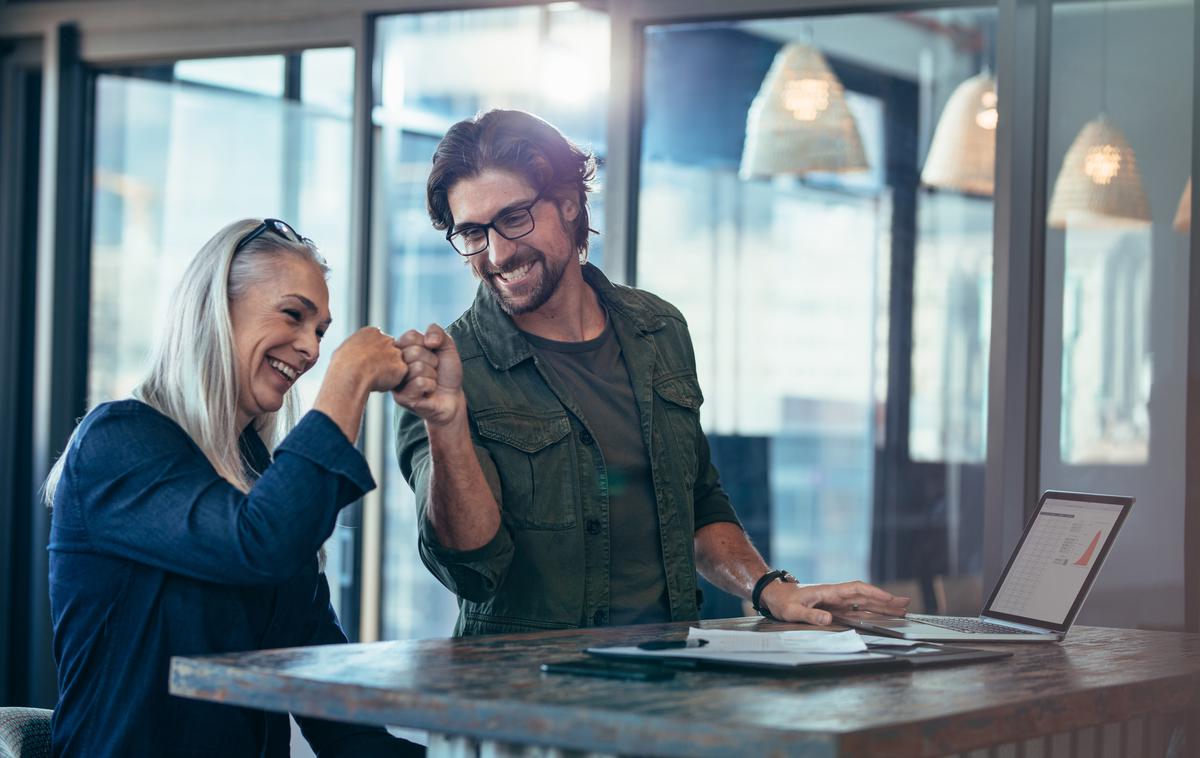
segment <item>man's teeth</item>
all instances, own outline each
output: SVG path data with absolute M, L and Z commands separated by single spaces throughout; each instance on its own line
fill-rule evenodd
M 268 364 L 275 368 L 287 377 L 290 381 L 294 381 L 297 377 L 297 372 L 287 365 L 277 360 L 272 359 L 268 359 Z
M 501 272 L 497 275 L 504 281 L 509 282 L 523 278 L 531 269 L 534 263 L 530 262 L 520 267 L 507 272 Z

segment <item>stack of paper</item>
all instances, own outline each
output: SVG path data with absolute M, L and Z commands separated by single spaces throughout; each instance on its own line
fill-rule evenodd
M 689 631 L 688 640 L 706 640 L 703 650 L 715 653 L 792 653 L 833 654 L 862 652 L 867 650 L 867 645 L 854 629 L 840 632 L 812 630 L 799 630 L 771 632 L 706 629 L 692 627 Z

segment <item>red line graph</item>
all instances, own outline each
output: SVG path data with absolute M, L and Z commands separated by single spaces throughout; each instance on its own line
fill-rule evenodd
M 1098 530 L 1087 548 L 1079 559 L 1075 563 L 1075 565 L 1082 566 L 1088 566 L 1098 545 L 1102 533 Z

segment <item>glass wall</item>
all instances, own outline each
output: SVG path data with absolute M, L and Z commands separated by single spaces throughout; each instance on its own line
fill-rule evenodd
M 1151 4 L 1125 1 L 1059 3 L 1053 11 L 1047 191 L 1050 199 L 1047 226 L 1041 478 L 1042 487 L 1134 495 L 1138 501 L 1081 616 L 1081 622 L 1120 626 L 1183 626 L 1185 438 L 1186 375 L 1192 116 L 1194 2 L 1167 0 Z
M 674 302 L 689 320 L 706 401 L 701 414 L 725 483 L 752 537 L 773 564 L 790 569 L 806 582 L 866 578 L 915 594 L 917 607 L 975 611 L 979 602 L 991 268 L 995 128 L 998 114 L 991 68 L 995 13 L 992 9 L 948 10 L 648 26 L 637 242 L 637 284 Z M 709 591 L 704 615 L 735 615 L 738 605 Z
M 376 150 L 373 255 L 386 262 L 386 280 L 382 294 L 387 308 L 386 327 L 396 335 L 410 328 L 424 329 L 432 321 L 447 326 L 471 304 L 477 285 L 463 261 L 432 226 L 426 213 L 424 187 L 433 150 L 445 131 L 455 122 L 491 108 L 513 108 L 532 111 L 596 153 L 601 160 L 600 190 L 590 197 L 593 223 L 603 234 L 603 192 L 609 37 L 608 16 L 570 2 L 544 6 L 403 15 L 379 19 L 376 69 L 379 73 L 373 116 Z M 382 638 L 448 637 L 457 614 L 456 599 L 433 578 L 417 555 L 414 500 L 389 448 L 388 467 L 381 477 L 384 490 L 385 530 L 383 563 Z M 604 234 L 593 241 L 589 259 L 603 267 Z M 389 411 L 388 440 L 394 438 Z
M 355 325 L 351 294 L 349 238 L 353 50 L 341 48 L 273 56 L 184 61 L 171 65 L 102 73 L 97 77 L 88 406 L 127 396 L 143 375 L 173 288 L 198 248 L 229 221 L 252 216 L 283 218 L 315 241 L 332 269 L 329 284 L 334 323 L 324 339 L 324 357 L 297 385 L 304 407 L 311 405 L 331 352 Z M 340 529 L 328 545 L 330 582 L 336 606 L 351 580 L 350 553 L 343 546 L 351 535 Z M 299 87 L 291 91 L 286 85 L 292 66 L 297 68 Z

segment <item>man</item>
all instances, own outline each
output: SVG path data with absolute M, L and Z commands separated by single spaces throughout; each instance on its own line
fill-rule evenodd
M 586 258 L 590 221 L 586 195 L 595 172 L 594 160 L 542 120 L 523 112 L 495 110 L 452 126 L 437 148 L 426 190 L 430 216 L 481 282 L 473 306 L 445 332 L 435 326 L 400 337 L 413 373 L 396 399 L 407 409 L 398 419 L 397 452 L 401 469 L 417 495 L 420 555 L 429 569 L 461 599 L 456 635 L 698 619 L 697 570 L 720 588 L 753 601 L 762 613 L 784 620 L 829 624 L 831 615 L 819 607 L 856 606 L 899 615 L 908 601 L 860 582 L 802 587 L 785 572 L 770 571 L 743 531 L 713 466 L 699 419 L 701 396 L 687 323 L 676 308 L 649 293 L 611 284 Z

